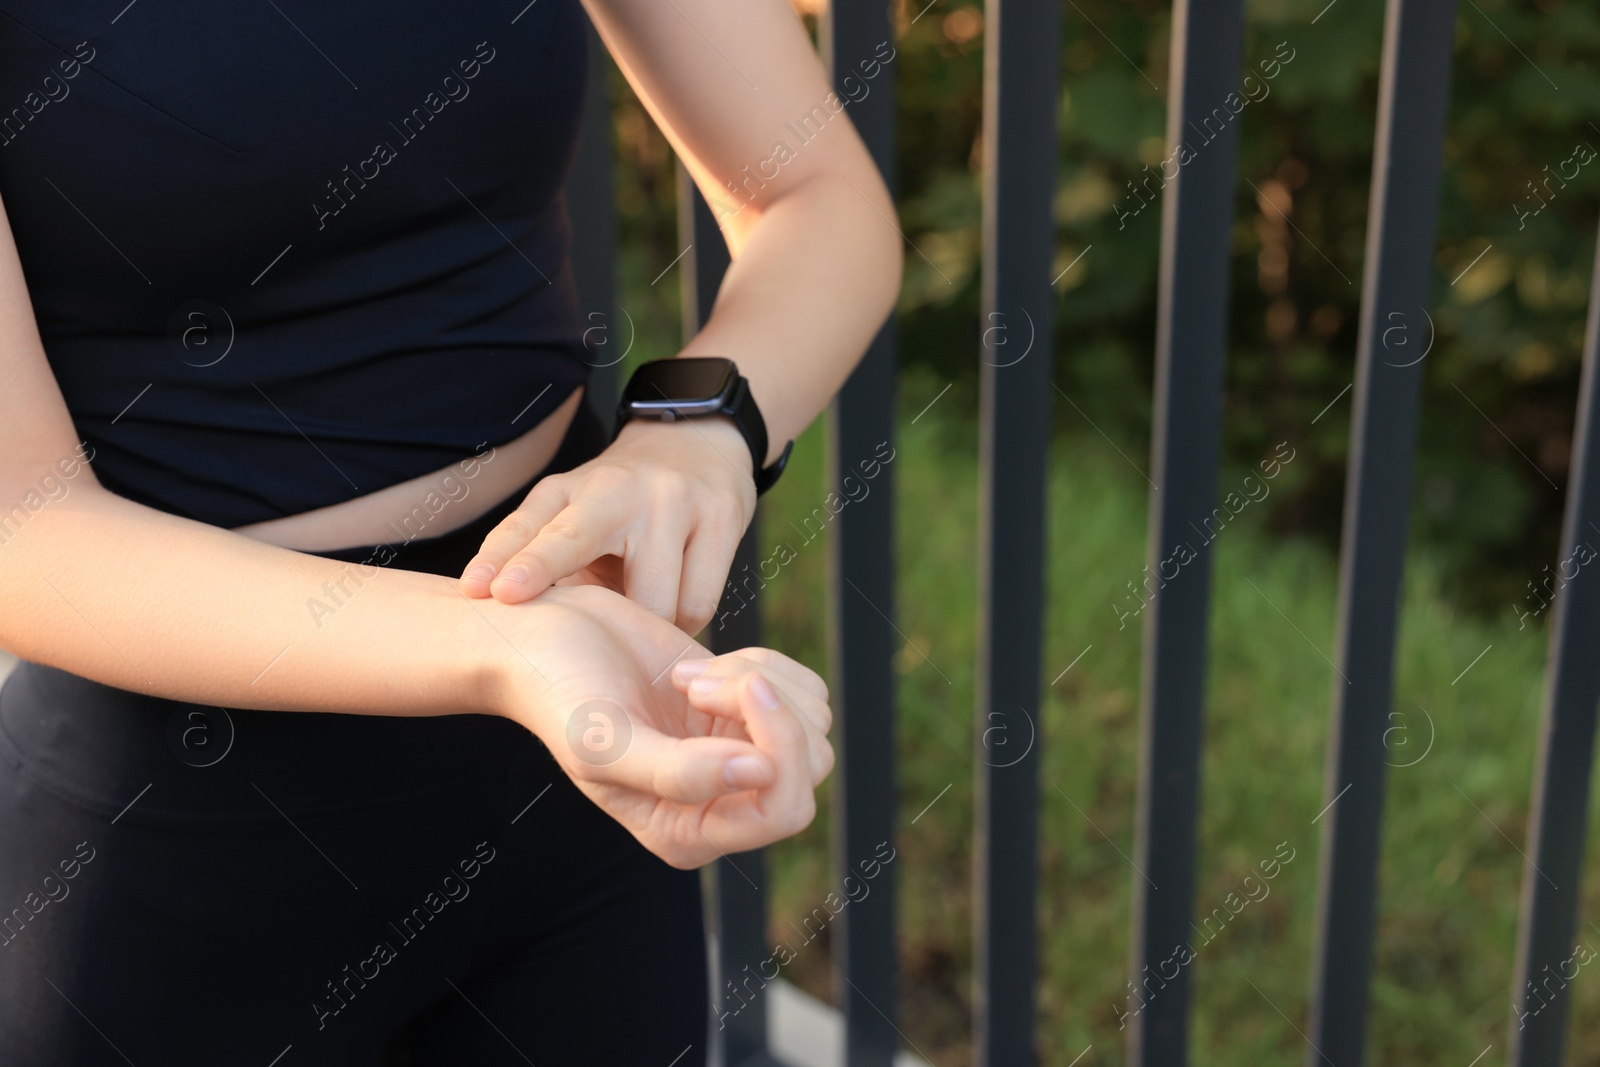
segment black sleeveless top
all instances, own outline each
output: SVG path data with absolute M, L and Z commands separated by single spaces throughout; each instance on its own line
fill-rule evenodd
M 585 380 L 588 367 L 568 258 L 569 232 L 561 190 L 573 156 L 585 77 L 585 19 L 577 0 L 218 1 L 214 0 L 0 0 L 0 185 L 47 355 L 98 477 L 109 490 L 163 510 L 227 528 L 316 509 L 431 472 L 525 433 Z

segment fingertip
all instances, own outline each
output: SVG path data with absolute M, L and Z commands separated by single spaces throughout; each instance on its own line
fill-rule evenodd
M 490 590 L 495 598 L 505 603 L 518 603 L 529 599 L 543 589 L 536 584 L 528 568 L 521 564 L 513 564 L 495 578 L 489 585 Z
M 496 572 L 491 564 L 474 562 L 467 567 L 458 579 L 459 586 L 464 595 L 475 598 L 485 598 L 491 595 L 490 588 Z
M 692 659 L 681 659 L 672 666 L 671 677 L 674 685 L 681 690 L 687 689 L 689 683 L 704 673 L 709 667 L 711 663 L 711 657 L 699 657 Z

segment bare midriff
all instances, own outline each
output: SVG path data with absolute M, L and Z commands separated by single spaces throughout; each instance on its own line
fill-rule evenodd
M 508 443 L 488 449 L 435 472 L 362 496 L 312 511 L 235 528 L 235 532 L 268 543 L 304 552 L 319 552 L 390 543 L 415 537 L 438 537 L 469 524 L 530 481 L 553 460 L 581 401 L 581 387 L 537 426 Z

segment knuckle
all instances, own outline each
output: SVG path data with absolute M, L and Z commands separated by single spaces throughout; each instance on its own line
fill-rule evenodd
M 664 468 L 654 474 L 652 481 L 654 494 L 671 502 L 681 500 L 689 493 L 690 479 L 682 472 L 674 468 Z
M 815 818 L 817 807 L 814 795 L 810 790 L 802 791 L 799 801 L 785 814 L 784 827 L 787 835 L 797 834 L 809 827 Z
M 706 517 L 709 525 L 716 529 L 736 534 L 741 531 L 744 525 L 744 509 L 741 501 L 734 497 L 726 494 L 719 494 L 706 508 Z
M 738 674 L 745 693 L 753 699 L 756 695 L 753 688 L 757 678 L 762 676 L 758 665 L 753 663 L 741 655 L 734 653 L 727 657 L 729 675 Z M 779 695 L 780 704 L 784 703 L 782 695 L 772 683 L 771 678 L 765 678 L 766 683 Z
M 569 517 L 557 516 L 544 526 L 539 533 L 545 538 L 559 542 L 568 543 L 576 543 L 582 540 L 584 531 L 580 523 Z
M 715 614 L 717 603 L 700 597 L 694 597 L 684 601 L 679 605 L 678 618 L 687 632 L 696 632 L 709 623 Z
M 677 850 L 668 862 L 672 866 L 678 870 L 691 871 L 702 867 L 710 859 L 709 855 L 703 854 L 699 851 L 683 850 Z
M 501 546 L 503 551 L 505 546 L 512 542 L 524 542 L 530 540 L 540 532 L 540 528 L 528 512 L 519 509 L 510 514 L 496 526 L 487 540 L 486 547 L 490 544 Z
M 788 717 L 789 721 L 781 728 L 781 735 L 786 743 L 795 752 L 804 752 L 808 750 L 811 742 L 808 736 L 808 729 L 809 723 L 803 721 L 803 717 L 798 713 L 791 713 Z

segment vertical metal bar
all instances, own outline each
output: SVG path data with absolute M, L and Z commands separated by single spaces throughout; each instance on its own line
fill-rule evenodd
M 733 1067 L 765 1061 L 767 1044 L 767 1002 L 758 963 L 767 958 L 764 852 L 757 850 L 724 857 L 710 866 L 713 941 L 715 948 L 711 962 L 713 1062 Z M 680 162 L 677 169 L 679 240 L 692 247 L 680 263 L 683 335 L 687 343 L 709 316 L 730 258 L 715 217 Z M 759 609 L 742 610 L 742 602 L 725 590 L 717 619 L 709 631 L 709 646 L 719 654 L 760 643 Z M 760 512 L 739 544 L 731 570 L 736 573 L 757 565 L 755 539 Z
M 1562 541 L 1562 561 L 1571 561 L 1577 572 L 1555 596 L 1539 754 L 1527 837 L 1532 853 L 1524 871 L 1508 1062 L 1516 1067 L 1554 1066 L 1561 1062 L 1570 999 L 1562 969 L 1574 956 L 1573 940 L 1582 891 L 1581 876 L 1600 685 L 1600 568 L 1589 566 L 1600 540 L 1600 433 L 1595 424 L 1600 415 L 1600 250 L 1592 282 L 1576 430 Z M 1564 581 L 1566 564 L 1557 564 Z
M 1431 341 L 1430 288 L 1454 23 L 1454 0 L 1388 0 L 1370 202 L 1352 431 L 1342 530 L 1337 654 L 1322 830 L 1318 918 L 1307 1063 L 1357 1067 L 1363 1062 L 1385 781 L 1383 737 L 1392 700 L 1393 672 L 1423 358 Z
M 1238 130 L 1224 101 L 1238 90 L 1243 36 L 1243 0 L 1177 0 L 1174 6 L 1167 144 L 1180 163 L 1164 187 L 1147 574 L 1139 597 L 1152 596 L 1144 617 L 1140 767 L 1136 831 L 1129 1011 L 1135 1011 L 1126 1054 L 1130 1066 L 1185 1064 L 1191 968 L 1182 965 L 1168 978 L 1178 947 L 1190 942 L 1196 862 L 1196 837 L 1211 564 L 1202 529 L 1216 502 L 1229 286 L 1230 236 L 1236 175 Z M 1170 575 L 1175 559 L 1186 560 L 1179 545 L 1196 556 Z
M 893 466 L 879 463 L 880 445 L 892 441 L 895 404 L 895 336 L 892 322 L 881 330 L 834 402 L 828 422 L 830 489 L 863 482 L 863 463 L 877 470 L 870 495 L 834 519 L 830 544 L 829 635 L 836 722 L 833 734 L 837 760 L 833 776 L 834 857 L 841 877 L 860 873 L 858 865 L 875 861 L 881 843 L 893 842 L 896 799 L 895 768 L 894 633 Z M 895 877 L 893 867 L 882 867 L 872 893 L 840 914 L 834 948 L 836 1001 L 845 1015 L 845 1067 L 890 1067 L 898 1047 Z M 880 63 L 878 47 L 895 39 L 885 0 L 832 0 L 821 25 L 820 44 L 838 96 L 850 101 L 848 114 L 892 190 L 894 170 L 894 74 Z
M 975 952 L 975 1062 L 982 1067 L 1034 1064 L 1037 916 L 1037 777 L 1044 564 L 1046 459 L 1050 444 L 1053 293 L 1050 274 L 1053 240 L 1051 204 L 1056 172 L 1056 110 L 1060 45 L 1060 5 L 1054 0 L 991 0 L 987 7 L 984 70 L 982 335 L 980 461 L 980 602 L 976 731 Z
M 573 168 L 564 192 L 573 231 L 571 265 L 583 315 L 586 359 L 592 367 L 587 398 L 609 432 L 620 387 L 620 362 L 625 342 L 616 328 L 616 298 L 615 265 L 617 239 L 612 122 L 608 85 L 609 56 L 592 24 L 588 26 L 588 48 L 585 102 Z

